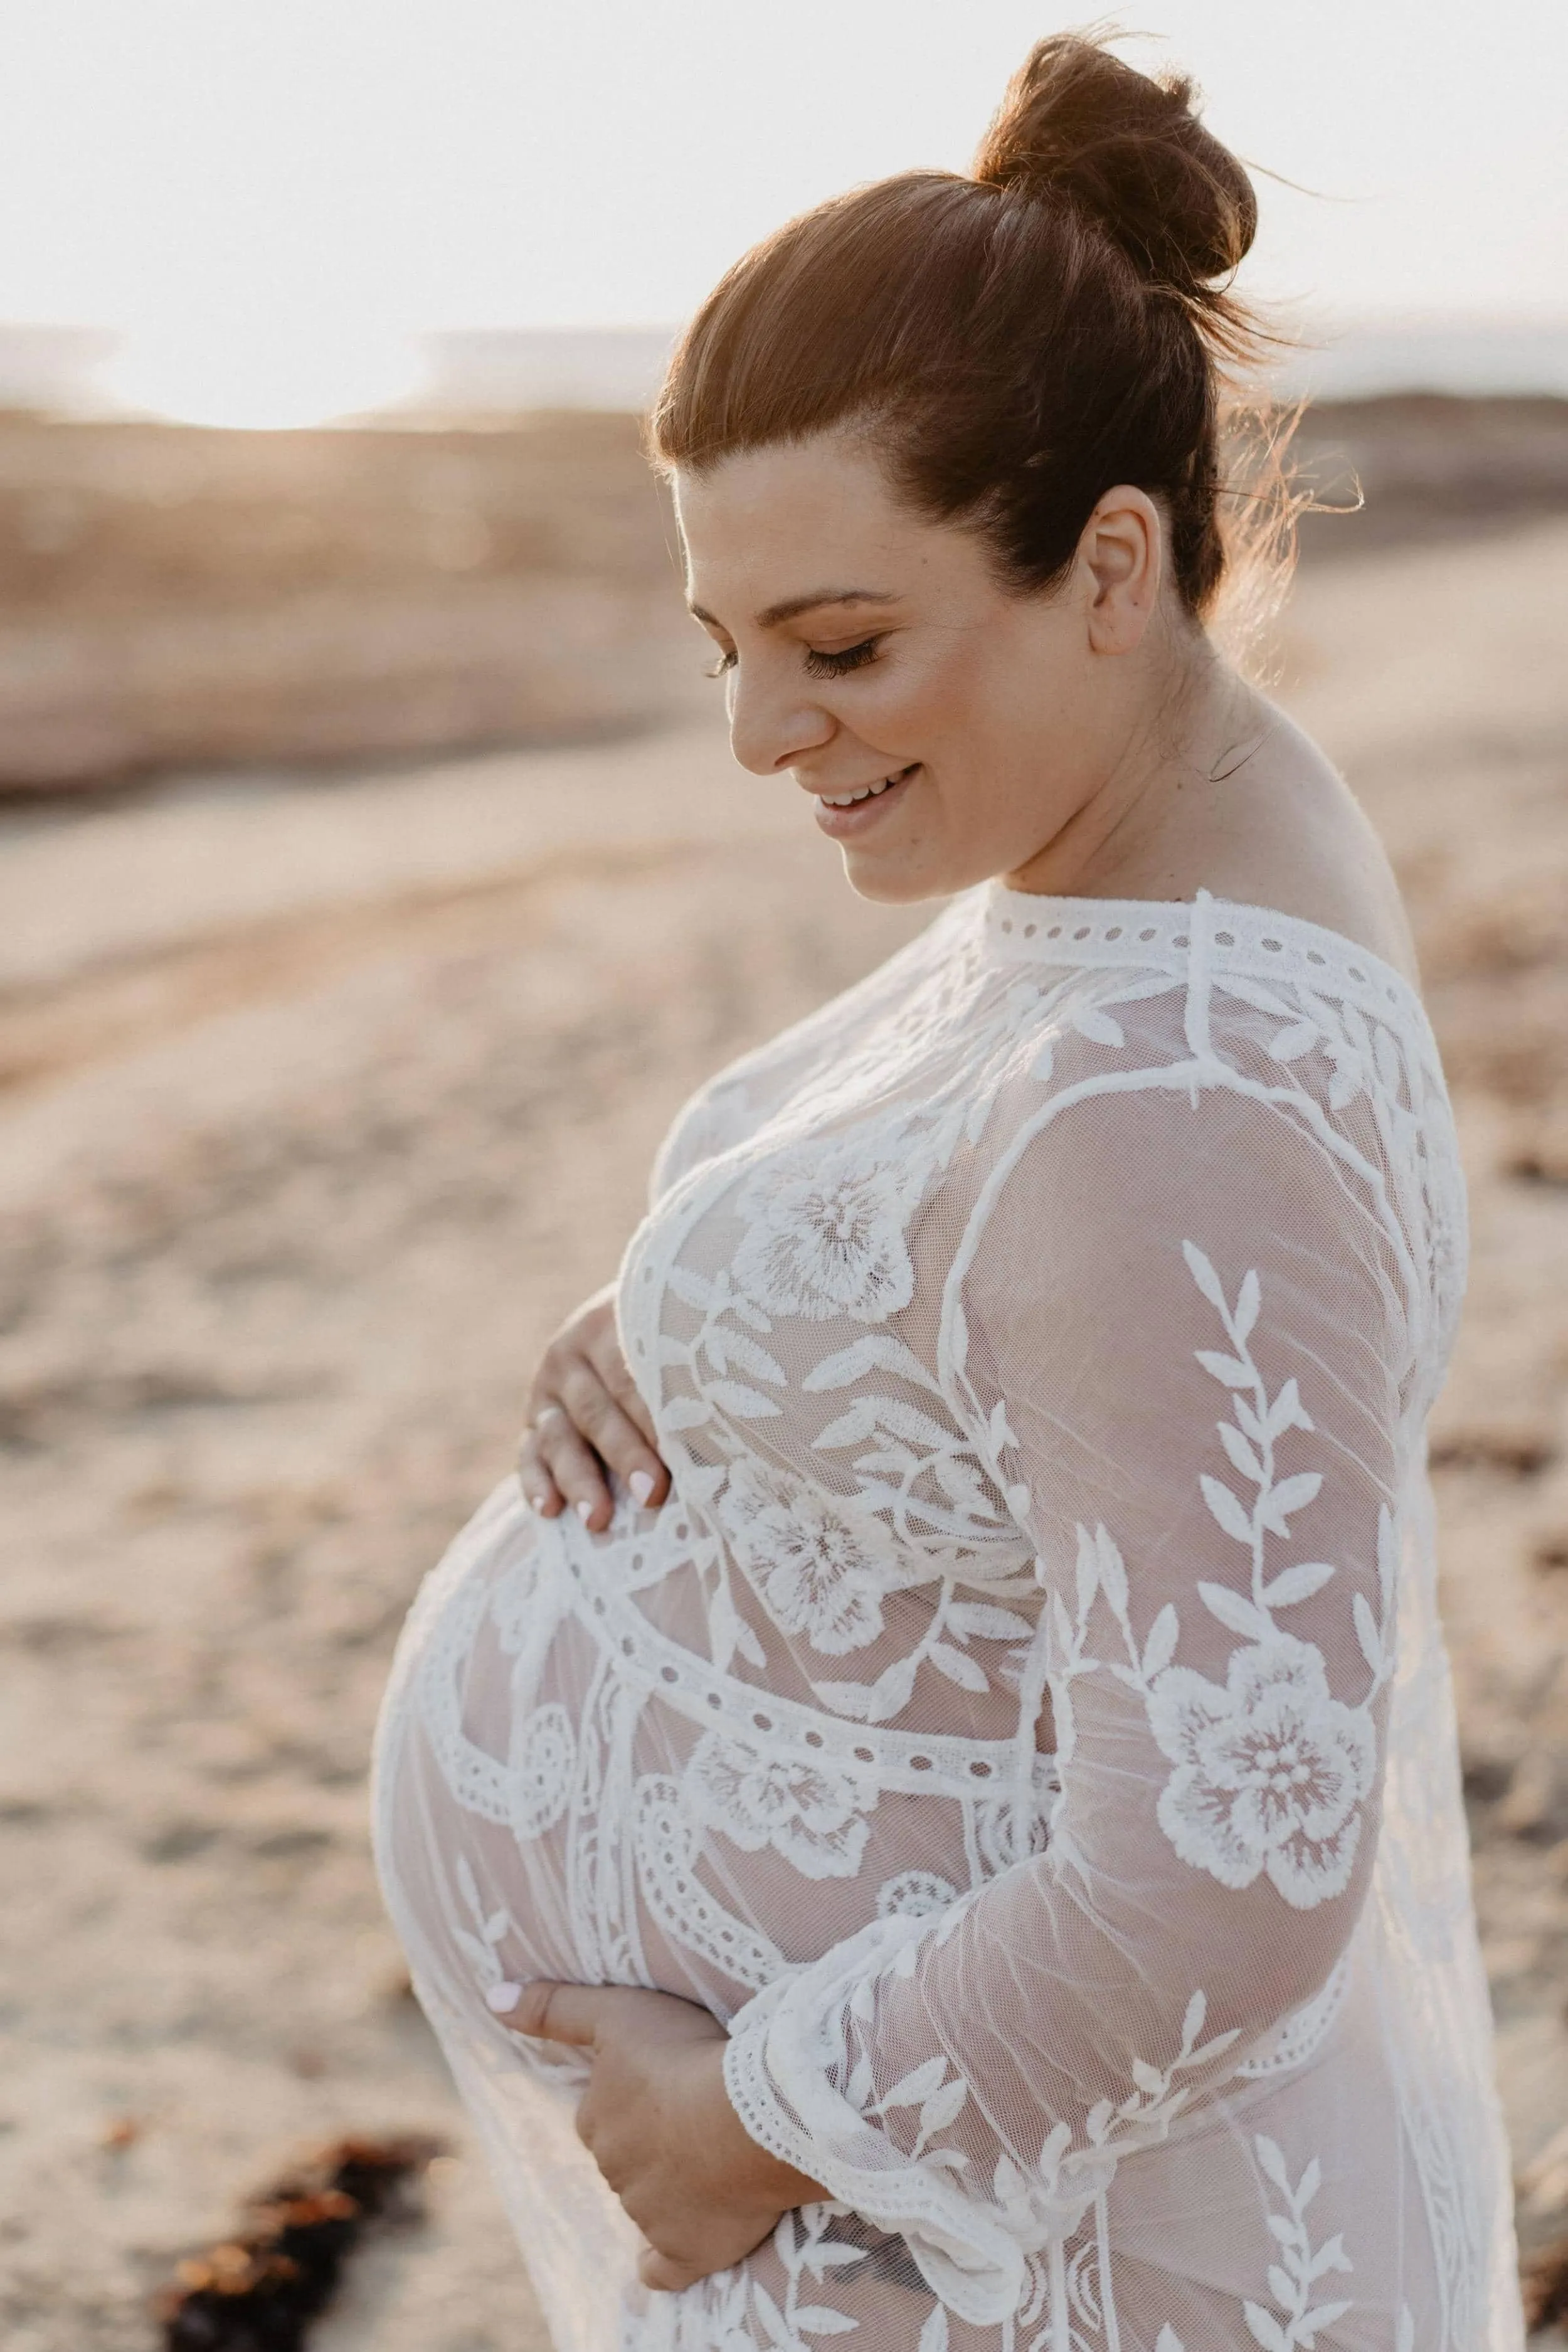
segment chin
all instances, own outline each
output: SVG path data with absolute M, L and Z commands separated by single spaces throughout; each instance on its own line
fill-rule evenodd
M 948 897 L 964 886 L 959 882 L 922 876 L 910 876 L 853 865 L 846 858 L 846 877 L 856 894 L 868 901 L 889 905 L 910 904 Z
M 868 901 L 892 906 L 947 898 L 986 877 L 966 870 L 947 870 L 929 861 L 900 859 L 894 856 L 879 856 L 840 845 L 846 878 L 856 894 Z

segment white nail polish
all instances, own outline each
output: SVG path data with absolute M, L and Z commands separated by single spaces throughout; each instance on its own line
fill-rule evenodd
M 500 2013 L 510 2011 L 520 2000 L 522 1989 L 518 1983 L 503 1981 L 488 1988 L 484 1996 L 488 2006 L 495 2012 Z
M 646 1507 L 655 1484 L 654 1478 L 646 1470 L 637 1470 L 631 1475 L 628 1483 L 631 1493 L 639 1508 Z
M 591 1516 L 594 1506 L 588 1501 L 584 1499 L 577 1502 L 575 1508 L 577 1515 L 585 1526 Z

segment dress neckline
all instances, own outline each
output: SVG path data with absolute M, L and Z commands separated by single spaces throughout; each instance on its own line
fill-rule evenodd
M 1215 970 L 1243 968 L 1261 977 L 1269 972 L 1351 998 L 1385 1017 L 1400 1013 L 1430 1034 L 1429 1017 L 1419 991 L 1391 963 L 1331 927 L 1268 907 L 1219 898 L 1200 887 L 1192 900 L 1114 899 L 1021 892 L 994 877 L 980 887 L 984 929 L 1003 959 L 1074 964 L 1176 964 L 1190 956 L 1194 939 L 1200 940 Z

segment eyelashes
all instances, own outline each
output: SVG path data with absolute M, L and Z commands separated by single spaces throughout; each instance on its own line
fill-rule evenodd
M 816 678 L 830 679 L 844 676 L 874 661 L 877 657 L 881 639 L 874 635 L 853 646 L 836 652 L 822 652 L 808 648 L 804 651 L 803 661 L 806 673 Z M 737 656 L 732 650 L 722 654 L 704 673 L 710 678 L 720 678 L 736 667 Z
M 858 645 L 836 653 L 821 653 L 807 648 L 804 657 L 805 667 L 812 677 L 829 678 L 839 677 L 864 667 L 876 658 L 880 640 L 874 635 Z

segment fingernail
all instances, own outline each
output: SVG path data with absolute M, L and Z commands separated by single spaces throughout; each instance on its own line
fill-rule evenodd
M 548 1501 L 548 1495 L 545 1489 L 536 1489 L 528 1491 L 527 1499 L 531 1507 L 537 1511 L 542 1511 Z
M 578 1501 L 574 1507 L 580 1519 L 586 1525 L 592 1514 L 594 1506 L 588 1501 L 584 1499 Z
M 520 2000 L 522 1988 L 518 1984 L 507 1980 L 491 1986 L 486 1990 L 484 1997 L 488 2006 L 498 2014 L 510 2011 Z
M 645 1507 L 656 1484 L 653 1476 L 645 1470 L 637 1470 L 631 1475 L 628 1483 L 632 1496 L 639 1507 Z

